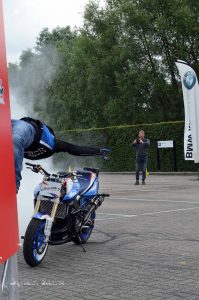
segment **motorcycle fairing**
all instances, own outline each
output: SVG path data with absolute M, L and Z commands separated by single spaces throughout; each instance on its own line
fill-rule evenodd
M 97 190 L 98 190 L 98 183 L 97 176 L 93 173 L 91 172 L 78 170 L 77 173 L 77 181 L 74 181 L 73 184 L 72 188 L 68 194 L 64 196 L 63 201 L 69 201 L 69 202 L 78 195 L 80 195 L 84 194 L 87 196 L 91 196 L 95 195 Z M 91 192 L 88 191 L 92 190 L 91 191 Z
M 95 195 L 98 191 L 99 185 L 98 178 L 95 174 L 90 171 L 77 170 L 77 179 L 73 180 L 72 186 L 69 192 L 64 196 L 62 201 L 66 203 L 70 204 L 75 197 L 79 194 L 79 195 L 83 195 L 87 197 L 91 197 Z M 36 188 L 34 192 L 34 195 L 36 199 L 41 193 L 41 197 L 42 195 L 42 184 L 39 184 Z
M 84 196 L 87 197 L 94 197 L 98 192 L 99 186 L 99 182 L 97 177 L 95 177 L 95 178 L 92 185 L 86 190 L 88 191 L 84 192 Z
M 78 178 L 80 185 L 79 193 L 82 195 L 82 194 L 86 195 L 87 192 L 93 187 L 94 183 L 98 182 L 96 174 L 93 173 L 89 171 L 85 171 L 79 170 L 78 169 L 77 174 L 81 175 Z
M 72 202 L 73 199 L 78 195 L 80 186 L 79 182 L 76 180 L 72 182 L 74 183 L 73 184 L 71 189 L 69 193 L 64 196 L 63 200 L 64 202 L 68 202 L 68 203 Z

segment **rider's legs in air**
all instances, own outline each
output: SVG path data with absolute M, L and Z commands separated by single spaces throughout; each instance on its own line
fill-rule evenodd
M 32 143 L 34 139 L 35 133 L 35 128 L 30 124 L 24 121 L 20 120 L 12 120 L 12 133 L 14 149 L 15 169 L 16 182 L 16 186 L 17 192 L 18 192 L 20 185 L 22 167 L 23 167 L 24 150 L 29 147 Z

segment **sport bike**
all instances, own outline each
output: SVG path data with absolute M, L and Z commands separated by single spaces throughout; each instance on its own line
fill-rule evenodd
M 23 248 L 24 258 L 28 265 L 33 266 L 39 265 L 47 253 L 49 245 L 59 245 L 70 242 L 81 245 L 85 252 L 84 244 L 87 242 L 91 235 L 93 229 L 96 216 L 96 210 L 102 203 L 109 194 L 98 194 L 99 186 L 99 169 L 86 168 L 72 172 L 59 172 L 55 174 L 50 174 L 39 165 L 27 163 L 25 164 L 34 172 L 43 174 L 43 180 L 36 188 L 34 192 L 34 202 L 35 208 L 34 213 L 25 233 Z

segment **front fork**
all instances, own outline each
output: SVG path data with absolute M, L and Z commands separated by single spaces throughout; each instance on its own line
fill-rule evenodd
M 50 216 L 46 215 L 44 215 L 46 221 L 44 230 L 45 238 L 43 242 L 46 243 L 48 243 L 51 233 L 52 226 L 54 221 L 58 206 L 58 203 L 55 202 L 53 205 L 52 209 L 51 214 Z M 38 213 L 40 208 L 41 200 L 37 199 L 36 205 L 35 207 L 34 214 L 36 214 Z

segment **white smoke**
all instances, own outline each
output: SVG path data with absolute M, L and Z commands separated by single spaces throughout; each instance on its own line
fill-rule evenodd
M 34 200 L 33 193 L 34 189 L 42 179 L 42 175 L 34 173 L 27 169 L 26 170 L 25 160 L 24 159 L 21 184 L 17 199 L 18 201 L 18 212 L 19 228 L 20 236 L 24 235 L 26 229 L 30 221 L 34 210 L 33 205 L 33 198 Z M 15 97 L 14 93 L 11 93 L 10 97 L 11 109 L 11 115 L 12 119 L 19 119 L 22 117 L 27 115 L 27 113 L 22 105 L 18 102 L 16 97 Z M 51 158 L 41 161 L 36 161 L 34 162 L 40 164 L 49 171 L 53 171 L 52 159 Z
M 15 86 L 15 79 L 12 73 L 12 83 L 10 86 L 10 93 L 11 113 L 12 119 L 19 119 L 26 116 L 30 116 L 34 118 L 39 118 L 38 114 L 34 110 L 35 101 L 41 98 L 38 92 L 35 96 L 34 91 L 40 90 L 41 84 L 45 83 L 50 84 L 55 77 L 58 69 L 62 61 L 55 50 L 51 49 L 47 49 L 49 54 L 49 50 L 53 58 L 52 65 L 48 64 L 45 56 L 39 60 L 39 73 L 42 78 L 35 76 L 35 79 L 31 81 L 31 85 L 34 89 L 29 91 L 29 93 L 24 95 L 23 90 L 20 85 L 24 85 L 24 81 L 17 81 Z M 18 196 L 18 211 L 20 236 L 23 236 L 30 220 L 34 210 L 33 205 L 34 196 L 33 192 L 35 188 L 42 180 L 42 175 L 34 173 L 27 169 L 25 165 L 25 159 L 24 161 L 21 184 Z M 66 160 L 59 156 L 58 155 L 54 165 L 52 158 L 39 161 L 35 161 L 32 163 L 40 164 L 50 173 L 54 173 L 58 171 L 64 171 L 68 170 L 70 165 L 72 170 L 83 168 L 85 166 L 85 162 L 83 158 L 71 157 L 66 152 Z M 99 167 L 101 164 L 100 158 L 90 157 L 88 161 L 87 167 Z M 24 76 L 28 83 L 28 76 L 33 70 L 32 62 L 26 66 L 27 76 Z M 82 144 L 82 141 L 72 141 L 73 143 Z M 45 102 L 41 105 L 45 110 Z
M 37 185 L 42 181 L 42 175 L 31 172 L 31 170 L 27 169 L 25 163 L 28 160 L 24 159 L 23 167 L 21 184 L 17 199 L 18 199 L 18 213 L 19 227 L 20 237 L 24 235 L 27 227 L 30 221 L 34 211 L 33 201 L 34 199 L 34 190 Z M 41 164 L 43 168 L 47 170 L 50 173 L 55 173 L 58 171 L 66 171 L 70 169 L 73 170 L 79 169 L 84 167 L 83 158 L 78 159 L 74 156 L 70 156 L 70 163 L 67 163 L 68 154 L 66 152 L 66 159 L 64 164 L 63 157 L 60 161 L 56 160 L 55 164 L 53 163 L 53 159 L 49 158 L 42 160 L 32 161 L 36 164 Z M 11 113 L 12 119 L 19 119 L 27 115 L 26 111 L 17 98 L 12 92 L 10 96 L 11 109 Z M 100 158 L 96 159 L 95 157 L 90 157 L 89 164 L 86 164 L 87 167 L 98 167 L 100 163 Z
M 18 209 L 19 231 L 20 236 L 23 236 L 34 211 L 33 202 L 34 196 L 33 192 L 35 188 L 42 180 L 42 175 L 34 173 L 27 169 L 25 163 L 26 160 L 24 159 L 23 167 L 21 184 L 20 189 L 18 195 Z M 23 94 L 23 90 L 20 85 L 16 76 L 16 86 L 15 83 L 15 78 L 12 76 L 12 84 L 10 84 L 10 94 L 11 116 L 12 119 L 19 119 L 26 116 L 29 116 L 37 118 L 38 117 L 34 110 L 34 99 L 33 91 L 26 95 Z M 59 66 L 58 57 L 56 50 L 53 54 L 53 50 L 51 47 L 50 51 L 52 51 L 53 56 L 56 57 L 56 67 L 54 63 L 53 65 L 47 64 L 47 60 L 44 55 L 42 60 L 40 57 L 39 65 L 39 69 L 41 73 L 45 74 L 45 81 L 50 82 L 56 75 L 56 70 Z M 40 164 L 48 171 L 54 173 L 55 169 L 51 158 L 39 161 L 35 161 L 32 163 Z M 34 85 L 35 89 L 39 88 L 41 81 L 37 76 L 32 84 Z M 26 67 L 27 73 L 32 71 L 32 62 Z M 41 71 L 43 66 L 43 72 Z M 49 55 L 49 48 L 48 53 Z M 18 96 L 21 95 L 22 97 Z M 23 82 L 20 83 L 23 84 Z

